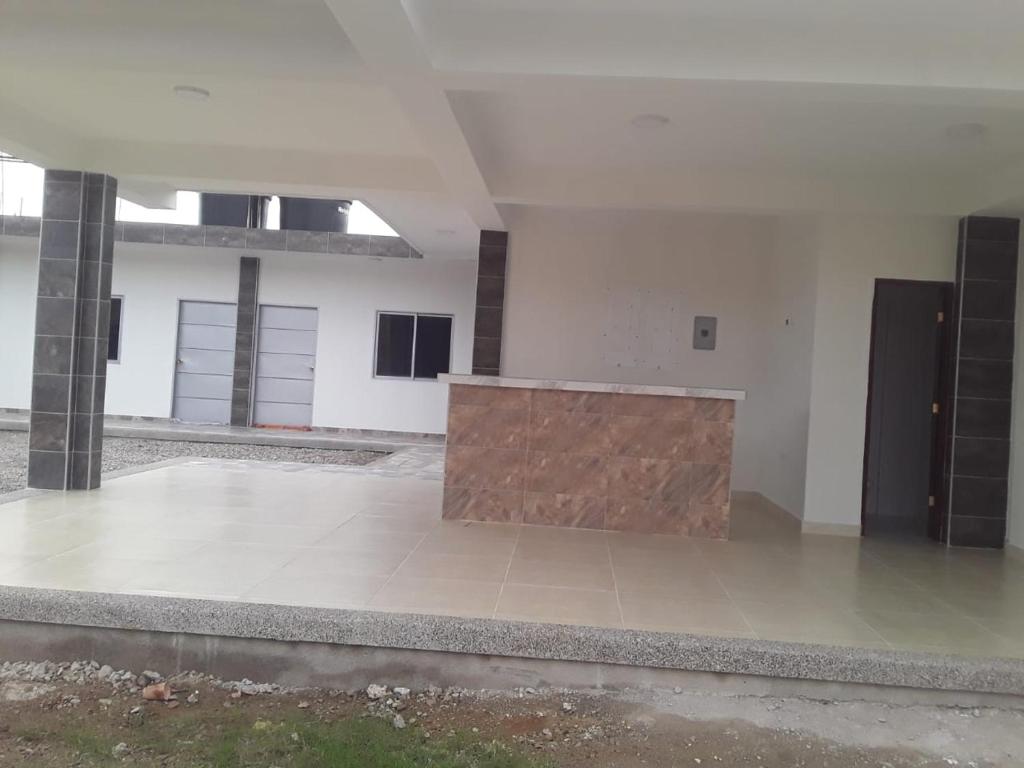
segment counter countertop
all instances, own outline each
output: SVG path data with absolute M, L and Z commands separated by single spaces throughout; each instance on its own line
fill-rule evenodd
M 437 378 L 444 383 L 474 386 L 486 386 L 528 389 L 546 389 L 593 392 L 719 399 L 741 401 L 746 399 L 746 392 L 742 390 L 695 387 L 569 381 L 561 380 L 515 378 L 498 376 L 442 374 Z

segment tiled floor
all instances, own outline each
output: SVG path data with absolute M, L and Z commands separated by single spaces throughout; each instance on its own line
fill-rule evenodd
M 39 495 L 0 505 L 0 584 L 186 596 L 219 599 L 517 619 L 875 647 L 1024 658 L 1024 563 L 1001 553 L 945 549 L 923 542 L 913 544 L 803 535 L 755 501 L 735 499 L 733 540 L 723 542 L 656 536 L 439 520 L 442 488 L 423 456 L 404 470 L 193 460 L 112 480 L 93 493 Z

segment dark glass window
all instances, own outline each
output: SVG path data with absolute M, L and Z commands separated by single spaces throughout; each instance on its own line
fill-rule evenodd
M 108 350 L 107 357 L 108 361 L 118 362 L 120 359 L 120 344 L 122 313 L 122 297 L 111 297 L 110 302 L 110 311 L 108 341 Z
M 414 377 L 436 379 L 439 373 L 449 373 L 451 339 L 452 317 L 421 315 L 417 317 L 414 362 Z
M 375 372 L 377 376 L 410 377 L 412 373 L 412 360 L 415 320 L 415 316 L 385 313 L 379 313 L 378 319 L 376 361 Z
M 448 373 L 450 365 L 452 318 L 448 316 L 387 313 L 378 314 L 377 342 L 375 370 L 375 376 L 434 379 L 441 373 Z

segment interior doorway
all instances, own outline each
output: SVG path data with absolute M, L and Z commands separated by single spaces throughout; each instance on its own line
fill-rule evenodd
M 944 505 L 943 470 L 946 398 L 950 359 L 948 339 L 953 289 L 952 283 L 877 279 L 873 305 L 862 506 L 862 534 L 870 536 L 930 537 L 940 540 L 944 539 Z

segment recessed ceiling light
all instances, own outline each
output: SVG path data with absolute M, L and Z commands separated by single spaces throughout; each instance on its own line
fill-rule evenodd
M 180 98 L 193 101 L 204 101 L 210 98 L 210 92 L 203 88 L 197 86 L 187 85 L 175 85 L 173 88 L 173 93 Z
M 643 128 L 651 128 L 667 126 L 671 122 L 670 118 L 665 115 L 654 113 L 636 115 L 631 121 L 632 126 Z
M 975 122 L 966 122 L 957 124 L 949 125 L 946 129 L 946 135 L 952 139 L 961 141 L 978 140 L 984 137 L 989 130 L 987 125 Z

